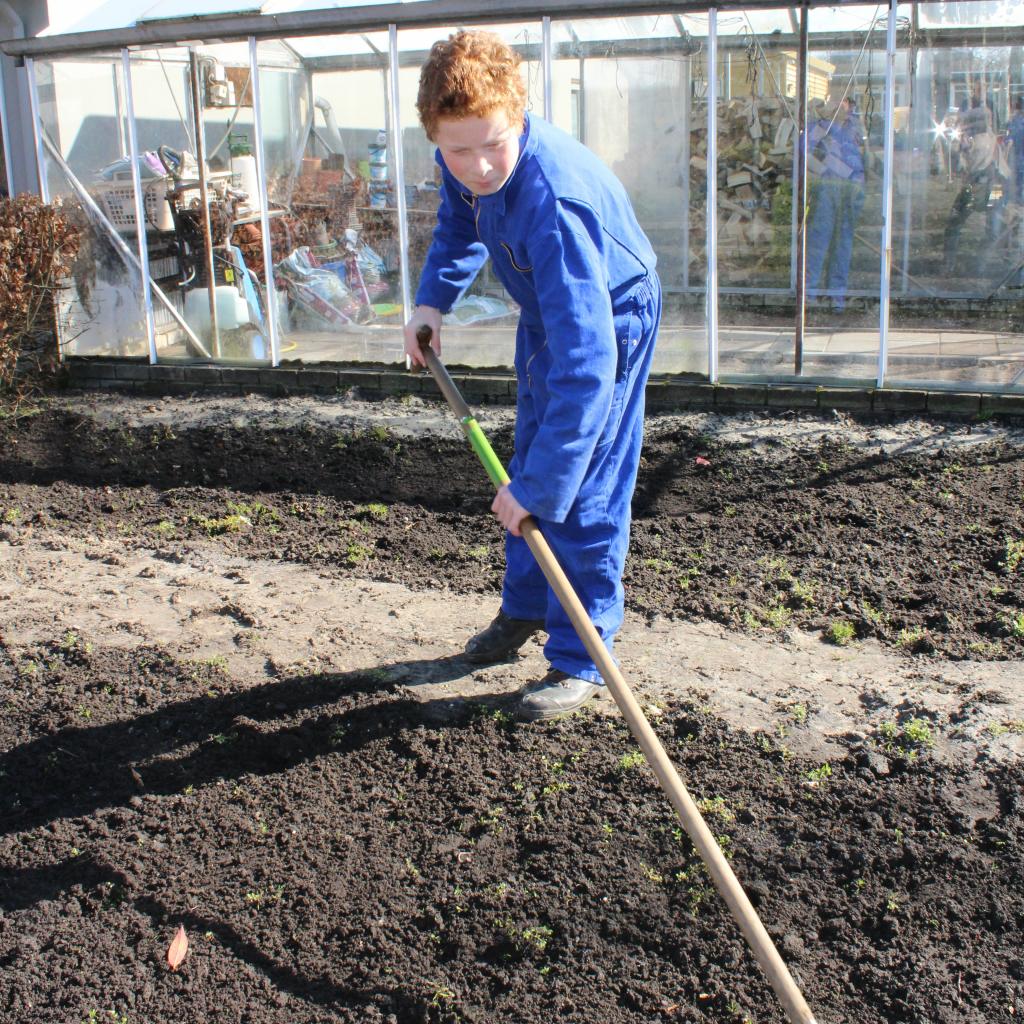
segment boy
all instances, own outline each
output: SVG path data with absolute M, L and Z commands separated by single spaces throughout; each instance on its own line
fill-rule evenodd
M 443 180 L 438 220 L 419 284 L 416 309 L 405 329 L 405 352 L 414 365 L 426 365 L 415 336 L 421 324 L 431 327 L 434 350 L 441 354 L 441 318 L 469 286 L 489 255 L 494 273 L 522 308 L 516 337 L 517 408 L 514 455 L 509 465 L 510 483 L 499 490 L 491 509 L 506 529 L 506 567 L 500 611 L 490 625 L 467 643 L 466 656 L 478 664 L 508 659 L 539 629 L 546 630 L 549 673 L 523 691 L 518 713 L 526 720 L 548 719 L 577 709 L 602 688 L 601 678 L 521 536 L 520 523 L 532 514 L 609 650 L 623 617 L 622 574 L 628 542 L 630 507 L 641 447 L 645 389 L 662 308 L 653 249 L 638 225 L 622 185 L 589 150 L 543 120 L 527 115 L 518 55 L 497 36 L 483 31 L 462 31 L 434 45 L 421 74 L 417 106 L 426 135 L 435 143 Z

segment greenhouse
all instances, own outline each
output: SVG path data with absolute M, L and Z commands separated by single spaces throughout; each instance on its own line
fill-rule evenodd
M 419 69 L 434 41 L 465 25 L 485 25 L 521 53 L 531 113 L 547 118 L 593 149 L 622 181 L 657 254 L 666 305 L 653 373 L 690 380 L 1014 393 L 1024 389 L 1024 5 L 1016 0 L 824 5 L 610 3 L 434 0 L 371 6 L 276 0 L 240 12 L 239 0 L 204 4 L 202 17 L 169 2 L 99 7 L 87 31 L 7 41 L 2 49 L 19 60 L 28 92 L 41 196 L 73 206 L 87 227 L 90 262 L 63 293 L 58 318 L 63 356 L 266 367 L 402 362 L 402 332 L 437 215 L 439 171 L 414 109 Z M 511 368 L 518 310 L 487 267 L 445 318 L 445 358 L 471 368 Z

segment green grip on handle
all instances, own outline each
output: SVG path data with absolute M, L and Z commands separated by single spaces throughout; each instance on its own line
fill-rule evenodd
M 472 447 L 496 488 L 508 484 L 510 480 L 503 466 L 476 420 L 470 416 L 462 419 L 462 427 Z

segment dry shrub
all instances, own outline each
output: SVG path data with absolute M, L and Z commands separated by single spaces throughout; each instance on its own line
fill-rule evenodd
M 22 194 L 12 199 L 0 198 L 0 392 L 18 390 L 27 382 L 56 364 L 56 337 L 54 315 L 54 300 L 73 264 L 80 246 L 81 232 L 69 219 L 59 202 L 46 206 L 37 196 Z

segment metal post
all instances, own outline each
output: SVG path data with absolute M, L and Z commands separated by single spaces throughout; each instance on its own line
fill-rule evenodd
M 553 113 L 552 45 L 551 18 L 545 15 L 542 19 L 542 68 L 543 90 L 543 104 L 544 118 L 553 123 L 554 111 Z
M 794 194 L 794 205 L 799 211 L 797 219 L 796 254 L 794 363 L 794 375 L 802 376 L 805 317 L 805 308 L 807 197 L 807 106 L 809 1 L 802 0 L 801 7 L 800 40 L 798 59 L 798 143 L 795 155 L 797 164 L 797 187 Z
M 132 268 L 142 274 L 142 268 L 136 256 L 107 217 L 99 208 L 92 196 L 74 174 L 53 143 L 43 135 L 42 139 L 51 158 L 56 164 L 83 205 L 89 212 L 94 221 L 104 229 L 114 247 Z M 163 304 L 201 355 L 206 358 L 210 358 L 210 354 L 192 329 L 160 288 L 151 280 L 152 292 Z
M 49 204 L 51 200 L 47 178 L 45 156 L 43 145 L 43 127 L 40 114 L 40 109 L 36 79 L 35 62 L 34 58 L 25 58 L 24 67 L 27 80 L 35 146 L 40 198 L 44 204 Z
M 265 158 L 256 37 L 249 36 L 250 77 L 253 113 L 254 152 L 259 192 L 261 230 L 263 238 L 263 256 L 265 287 L 265 311 L 269 336 L 271 366 L 278 366 L 280 357 L 280 342 L 278 332 L 278 315 L 276 286 L 274 272 Z
M 682 229 L 682 283 L 684 296 L 689 290 L 689 257 L 690 233 L 689 229 L 690 209 L 690 179 L 691 171 L 690 164 L 691 154 L 690 147 L 692 104 L 691 100 L 692 82 L 692 56 L 687 56 L 683 59 L 684 79 L 682 120 L 683 128 L 682 153 L 682 183 L 683 193 L 682 210 L 683 214 Z
M 116 64 L 112 64 L 111 68 L 115 107 L 115 114 L 118 130 L 119 149 L 122 157 L 128 155 L 129 149 L 129 142 L 126 135 L 125 122 L 125 107 L 126 103 L 121 81 Z
M 714 384 L 718 381 L 719 343 L 717 241 L 717 50 L 717 8 L 711 8 L 708 13 L 709 21 L 709 31 L 707 51 L 707 114 L 706 225 L 706 323 L 708 347 L 708 367 L 709 381 Z
M 911 206 L 913 191 L 911 187 L 913 171 L 913 163 L 905 159 L 906 172 L 905 176 L 903 244 L 900 294 L 907 295 L 910 286 L 909 263 L 909 248 L 911 224 Z M 914 3 L 912 7 L 912 21 L 907 50 L 907 79 L 909 113 L 907 129 L 913 131 L 916 118 L 915 103 L 919 94 L 915 87 L 915 79 L 917 64 L 915 53 L 916 49 L 916 22 L 919 4 Z
M 139 155 L 131 76 L 130 51 L 126 48 L 121 51 L 125 108 L 133 188 L 134 209 L 137 229 L 137 245 L 142 282 L 145 317 L 150 365 L 157 362 L 156 338 L 148 254 L 147 225 L 139 164 Z
M 202 108 L 201 83 L 199 74 L 198 57 L 194 49 L 190 48 L 190 80 L 196 144 L 196 158 L 198 170 L 204 241 L 206 253 L 208 281 L 207 285 L 211 322 L 211 339 L 214 358 L 220 358 L 220 341 L 216 302 L 216 285 L 215 266 L 210 219 L 210 209 L 205 150 L 205 129 Z
M 890 0 L 887 27 L 885 82 L 885 126 L 882 209 L 883 231 L 881 266 L 879 325 L 880 329 L 876 387 L 883 388 L 887 367 L 892 261 L 892 228 L 894 179 L 893 172 L 894 149 L 896 30 L 897 0 Z
M 398 220 L 400 277 L 404 319 L 408 321 L 412 314 L 412 300 L 410 282 L 408 213 L 405 190 L 404 157 L 402 146 L 401 116 L 399 107 L 400 99 L 398 31 L 396 23 L 388 25 L 389 49 L 389 63 L 387 85 L 387 101 L 391 111 L 391 145 L 395 178 L 395 194 Z
M 14 194 L 14 179 L 13 175 L 11 143 L 8 125 L 10 112 L 7 107 L 5 85 L 5 65 L 6 58 L 0 55 L 0 133 L 2 133 L 2 142 L 4 162 L 6 177 L 7 195 L 13 198 Z

